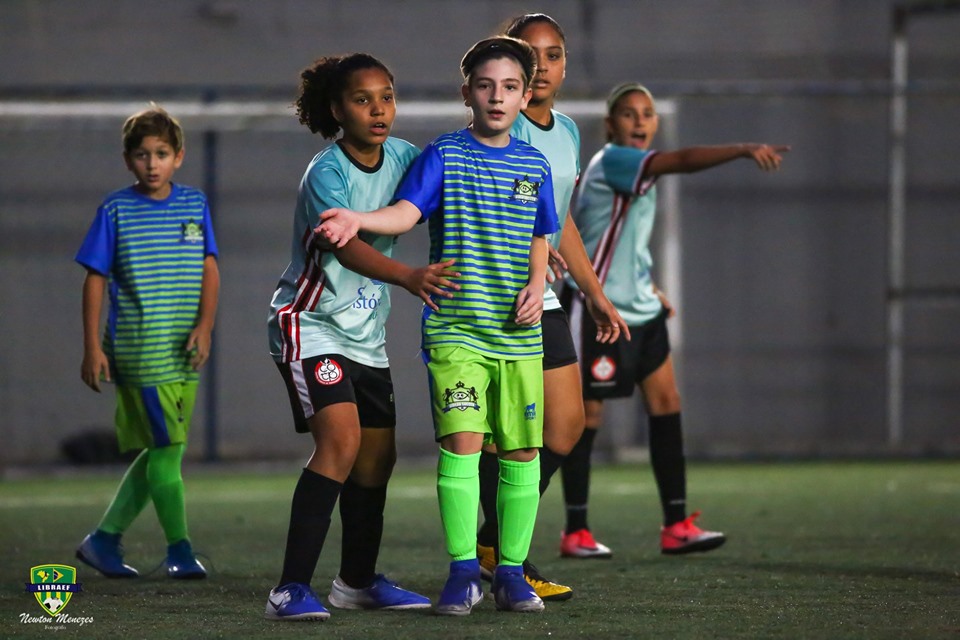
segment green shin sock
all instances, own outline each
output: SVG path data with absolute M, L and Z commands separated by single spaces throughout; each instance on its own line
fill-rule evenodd
M 126 531 L 150 500 L 150 493 L 146 473 L 149 451 L 143 450 L 127 469 L 114 497 L 103 516 L 98 526 L 101 531 L 113 534 L 121 534 Z
M 498 511 L 500 527 L 500 564 L 520 566 L 527 557 L 532 538 L 539 502 L 540 462 L 537 457 L 527 463 L 500 459 L 500 479 L 498 491 Z
M 479 475 L 478 468 L 480 453 L 464 455 L 453 454 L 441 448 L 438 463 L 437 491 L 441 518 L 445 534 L 448 552 L 454 561 L 476 558 L 476 540 L 478 520 L 479 496 Z
M 184 488 L 181 472 L 181 464 L 186 444 L 176 444 L 165 447 L 149 450 L 149 460 L 146 473 L 151 497 L 168 545 L 188 538 L 185 507 Z

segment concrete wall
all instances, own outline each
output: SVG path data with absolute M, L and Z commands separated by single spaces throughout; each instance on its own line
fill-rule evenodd
M 689 451 L 698 456 L 886 454 L 884 329 L 888 123 L 887 98 L 870 87 L 888 77 L 891 3 L 872 0 L 677 2 L 561 1 L 541 5 L 567 28 L 570 59 L 564 96 L 596 99 L 622 79 L 636 78 L 677 97 L 679 145 L 758 140 L 794 144 L 783 171 L 770 177 L 741 162 L 681 179 L 683 341 L 678 352 Z M 368 50 L 391 64 L 402 99 L 395 134 L 420 144 L 463 122 L 404 120 L 403 99 L 453 99 L 458 87 L 457 63 L 468 46 L 530 3 L 456 0 L 269 2 L 175 0 L 159 3 L 95 0 L 88 2 L 10 0 L 0 7 L 0 95 L 8 98 L 65 92 L 164 99 L 216 89 L 224 95 L 293 96 L 299 69 L 321 54 Z M 60 440 L 87 427 L 111 427 L 113 394 L 91 394 L 79 381 L 81 270 L 71 260 L 102 196 L 129 180 L 119 158 L 119 120 L 107 129 L 86 121 L 48 129 L 0 126 L 0 423 L 7 463 L 54 462 Z M 308 442 L 292 433 L 284 390 L 266 351 L 264 320 L 270 295 L 286 263 L 296 185 L 306 163 L 325 143 L 294 124 L 276 130 L 221 133 L 218 142 L 217 224 L 224 286 L 217 331 L 220 454 L 228 458 L 304 456 Z M 960 286 L 960 222 L 955 161 L 960 135 L 956 120 L 960 99 L 955 89 L 910 100 L 908 281 L 911 286 Z M 897 453 L 960 453 L 960 305 L 909 303 L 905 438 Z M 424 409 L 424 375 L 417 356 L 417 303 L 397 291 L 388 334 L 400 416 L 401 456 L 432 452 L 430 418 Z M 960 78 L 959 14 L 926 19 L 911 26 L 911 75 L 923 84 Z M 645 426 L 635 402 L 614 405 L 604 442 L 621 446 L 645 442 Z M 203 135 L 188 130 L 188 157 L 178 179 L 203 187 Z M 785 91 L 786 81 L 861 84 L 864 93 Z M 399 258 L 419 264 L 425 257 L 426 234 L 415 232 L 399 244 Z M 734 96 L 717 82 L 776 81 L 776 91 Z M 582 118 L 584 163 L 601 143 L 598 120 Z M 193 455 L 202 455 L 204 414 L 196 415 Z

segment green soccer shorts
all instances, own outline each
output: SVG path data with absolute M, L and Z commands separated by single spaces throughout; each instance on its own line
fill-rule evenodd
M 543 372 L 541 359 L 504 360 L 491 358 L 463 347 L 442 347 L 429 350 L 426 355 L 431 397 L 432 412 L 437 440 L 454 433 L 471 432 L 485 434 L 485 442 L 494 442 L 501 452 L 530 448 L 541 448 L 543 443 Z
M 198 381 L 186 381 L 150 387 L 142 387 L 117 385 L 116 427 L 120 451 L 125 451 L 133 449 L 157 448 L 186 442 L 197 394 Z

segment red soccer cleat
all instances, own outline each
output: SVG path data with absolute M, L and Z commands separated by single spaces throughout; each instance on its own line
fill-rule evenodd
M 716 548 L 724 544 L 726 540 L 724 533 L 702 530 L 693 523 L 701 515 L 698 511 L 684 520 L 661 529 L 661 553 L 671 555 L 676 555 L 697 552 L 705 552 Z

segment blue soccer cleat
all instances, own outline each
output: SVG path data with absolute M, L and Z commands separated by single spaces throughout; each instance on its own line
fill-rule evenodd
M 496 609 L 500 611 L 525 612 L 540 612 L 544 610 L 544 604 L 542 600 L 525 578 L 522 566 L 498 565 L 495 571 L 491 587 L 495 598 Z
M 131 578 L 139 575 L 137 570 L 124 563 L 122 547 L 120 543 L 121 534 L 109 534 L 98 529 L 94 532 L 86 536 L 76 551 L 76 558 L 98 571 L 108 578 Z
M 168 550 L 166 562 L 168 577 L 178 579 L 201 579 L 206 578 L 207 572 L 201 563 L 195 557 L 190 542 L 185 539 L 168 546 Z
M 334 580 L 328 601 L 332 606 L 343 609 L 365 609 L 398 610 L 428 608 L 432 605 L 428 598 L 414 592 L 403 589 L 395 582 L 388 579 L 383 574 L 378 574 L 371 585 L 365 588 L 353 588 L 345 584 L 339 576 Z
M 480 567 L 477 559 L 455 561 L 450 563 L 450 574 L 442 591 L 436 607 L 436 613 L 442 615 L 466 616 L 470 614 L 474 605 L 481 601 L 483 597 L 481 583 Z
M 265 618 L 273 620 L 294 621 L 324 621 L 330 617 L 330 613 L 321 603 L 309 585 L 298 583 L 290 583 L 272 590 L 269 595 L 264 614 Z

